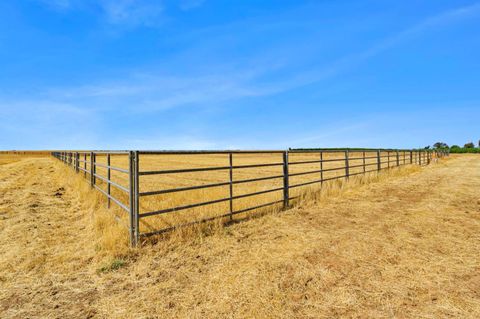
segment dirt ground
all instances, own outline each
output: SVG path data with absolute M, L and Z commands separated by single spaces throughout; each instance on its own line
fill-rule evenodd
M 290 210 L 235 224 L 213 233 L 191 238 L 172 238 L 134 250 L 108 252 L 96 235 L 100 229 L 98 215 L 107 213 L 86 202 L 85 193 L 79 192 L 78 183 L 64 177 L 74 174 L 52 158 L 28 158 L 0 165 L 0 318 L 334 318 L 338 317 L 357 318 L 480 318 L 480 155 L 458 155 L 426 167 L 399 170 L 378 181 L 350 188 L 317 202 L 313 201 Z

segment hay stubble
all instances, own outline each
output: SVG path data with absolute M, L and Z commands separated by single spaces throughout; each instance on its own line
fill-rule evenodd
M 174 236 L 134 251 L 117 244 L 119 230 L 111 218 L 98 220 L 98 215 L 105 216 L 111 212 L 101 211 L 105 203 L 87 188 L 80 190 L 76 180 L 64 181 L 61 174 L 72 174 L 62 164 L 47 158 L 41 161 L 24 160 L 0 166 L 2 197 L 0 207 L 2 214 L 0 239 L 2 243 L 0 265 L 0 312 L 4 318 L 86 316 L 123 318 L 144 317 L 162 318 L 169 317 L 193 318 L 216 317 L 264 318 L 395 317 L 422 318 L 454 317 L 477 318 L 480 314 L 480 260 L 477 253 L 480 243 L 480 162 L 476 155 L 457 156 L 426 168 L 408 168 L 392 171 L 370 181 L 362 179 L 355 185 L 334 185 L 323 195 L 312 195 L 289 211 L 266 215 L 256 220 L 220 228 L 209 234 L 199 233 L 190 237 Z M 53 179 L 41 179 L 44 170 L 53 171 Z M 111 258 L 123 260 L 106 266 Z M 62 195 L 59 199 L 54 194 L 63 187 Z

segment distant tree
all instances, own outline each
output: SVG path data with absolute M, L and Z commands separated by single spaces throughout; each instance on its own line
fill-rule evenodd
M 478 146 L 480 149 L 480 139 L 478 142 Z
M 449 148 L 454 149 L 458 149 L 461 147 L 458 145 L 453 145 Z
M 429 145 L 425 147 L 423 148 L 425 149 L 430 149 L 432 147 Z
M 475 146 L 473 142 L 468 142 L 470 143 L 466 143 L 464 146 L 464 148 L 475 148 Z
M 446 143 L 442 142 L 438 142 L 434 144 L 434 148 L 439 149 L 444 148 L 448 148 L 448 145 Z

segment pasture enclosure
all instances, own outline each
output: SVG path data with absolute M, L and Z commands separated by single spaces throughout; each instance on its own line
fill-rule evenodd
M 235 215 L 279 209 L 288 207 L 297 199 L 309 192 L 321 189 L 324 184 L 340 180 L 347 180 L 352 176 L 368 174 L 403 165 L 428 165 L 431 161 L 448 155 L 448 151 L 438 150 L 348 150 L 326 150 L 252 151 L 62 151 L 52 152 L 53 156 L 71 167 L 90 181 L 91 186 L 106 196 L 108 208 L 113 202 L 127 213 L 131 245 L 136 246 L 141 238 L 164 233 L 178 228 L 220 219 L 232 220 Z

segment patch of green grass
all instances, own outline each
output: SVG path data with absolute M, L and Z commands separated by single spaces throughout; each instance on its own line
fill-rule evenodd
M 117 259 L 114 259 L 110 262 L 101 267 L 96 271 L 99 273 L 104 273 L 112 271 L 115 271 L 123 267 L 127 264 L 127 262 L 121 259 L 115 258 Z

